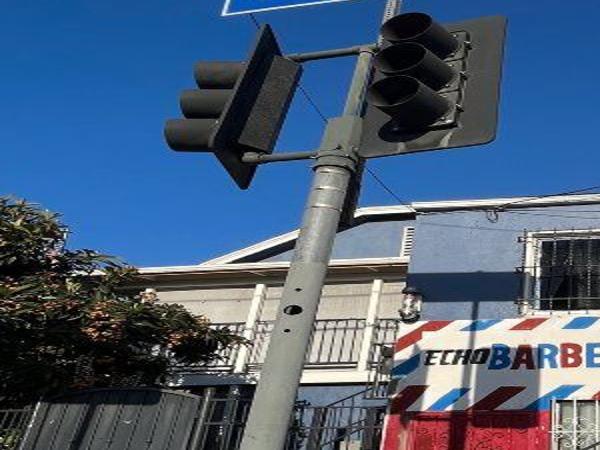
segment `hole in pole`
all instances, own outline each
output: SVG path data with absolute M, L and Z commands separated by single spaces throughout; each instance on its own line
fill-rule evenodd
M 283 310 L 284 313 L 290 315 L 297 315 L 303 312 L 303 308 L 301 306 L 297 305 L 287 305 Z
M 283 331 L 284 333 L 288 333 L 292 330 L 288 329 L 284 329 Z

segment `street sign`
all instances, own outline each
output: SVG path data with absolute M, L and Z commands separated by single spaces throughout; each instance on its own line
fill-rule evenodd
M 227 16 L 274 10 L 279 9 L 307 6 L 326 3 L 333 3 L 348 0 L 226 0 L 222 12 L 221 16 Z

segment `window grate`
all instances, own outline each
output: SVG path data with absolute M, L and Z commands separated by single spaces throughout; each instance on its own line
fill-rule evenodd
M 521 269 L 524 276 L 524 300 L 538 310 L 583 310 L 600 309 L 600 232 L 591 230 L 586 232 L 582 231 L 561 231 L 529 233 L 524 240 L 524 265 Z
M 552 438 L 552 450 L 588 450 L 600 448 L 600 402 L 597 400 L 554 400 L 552 407 L 552 426 L 551 430 Z

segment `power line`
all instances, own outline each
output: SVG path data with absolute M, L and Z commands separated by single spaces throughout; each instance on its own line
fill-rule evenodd
M 585 188 L 582 188 L 574 190 L 551 194 L 535 196 L 535 197 L 524 199 L 514 201 L 503 204 L 492 209 L 501 210 L 507 206 L 525 202 L 539 199 L 559 196 L 576 194 L 600 189 L 600 185 L 596 185 L 598 186 L 593 186 Z
M 592 216 L 584 216 L 568 215 L 541 213 L 530 212 L 512 211 L 503 211 L 511 214 L 523 215 L 527 215 L 542 216 L 560 218 L 582 219 L 595 220 L 600 220 L 600 216 L 590 217 Z M 596 211 L 596 213 L 600 212 L 600 211 Z
M 327 119 L 326 117 L 302 85 L 302 84 L 298 83 L 298 88 L 305 98 L 313 108 L 314 110 L 320 117 L 324 123 L 327 123 Z
M 404 201 L 389 187 L 369 168 L 365 165 L 365 169 L 385 191 L 389 193 L 393 198 L 401 204 L 410 208 L 414 212 L 416 213 L 416 210 L 408 203 Z M 301 83 L 298 83 L 298 88 L 307 101 L 311 106 L 324 123 L 327 123 L 327 119 L 325 115 Z M 260 28 L 260 24 L 253 14 L 248 14 L 253 23 L 256 28 Z
M 327 123 L 327 119 L 325 115 L 314 101 L 306 90 L 299 81 L 298 88 L 307 101 L 311 106 L 324 123 Z M 249 16 L 254 25 L 259 30 L 261 26 L 252 12 Z
M 260 25 L 261 26 L 257 19 L 255 18 L 254 14 L 250 13 L 249 16 L 251 20 L 257 29 L 260 29 Z
M 449 228 L 468 229 L 472 229 L 484 231 L 505 232 L 516 233 L 514 232 L 522 233 L 523 229 L 498 228 L 494 227 L 487 227 L 471 225 L 466 225 L 443 223 L 439 222 L 441 223 L 423 221 L 419 221 L 416 225 L 422 225 L 440 227 Z
M 366 170 L 384 190 L 388 192 L 393 198 L 401 204 L 411 209 L 414 213 L 418 213 L 411 205 L 403 200 L 390 188 L 365 164 L 365 168 Z

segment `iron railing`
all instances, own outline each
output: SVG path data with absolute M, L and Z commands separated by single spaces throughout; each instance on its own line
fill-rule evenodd
M 309 348 L 307 352 L 305 366 L 310 369 L 329 368 L 353 369 L 357 367 L 366 327 L 366 320 L 361 318 L 339 319 L 317 320 L 314 325 L 314 329 Z M 392 346 L 400 332 L 401 321 L 399 319 L 384 318 L 377 320 L 368 358 L 368 369 L 378 369 L 382 362 L 382 352 L 386 346 Z M 247 355 L 243 363 L 247 371 L 258 371 L 264 362 L 274 325 L 274 321 L 258 321 L 253 332 L 254 337 L 248 345 Z M 182 374 L 214 372 L 219 373 L 230 373 L 234 370 L 239 353 L 240 347 L 236 346 L 222 351 L 219 359 L 206 364 L 187 366 L 176 366 L 175 371 Z M 244 328 L 244 323 L 213 324 L 219 328 L 228 328 L 235 333 L 241 335 Z M 386 382 L 384 377 L 377 382 L 382 384 Z
M 217 352 L 218 358 L 206 363 L 191 365 L 176 365 L 173 367 L 174 371 L 180 374 L 187 374 L 213 372 L 232 372 L 239 352 L 239 345 L 235 345 L 221 350 Z M 218 324 L 212 324 L 211 328 L 220 330 L 227 329 L 233 334 L 240 336 L 242 335 L 245 323 L 220 323 Z
M 366 319 L 331 319 L 329 320 L 319 320 L 315 321 L 310 347 L 307 352 L 305 366 L 311 367 L 325 367 L 329 366 L 342 367 L 353 367 L 357 366 L 363 336 L 366 323 Z M 258 323 L 248 362 L 249 367 L 255 367 L 261 365 L 264 361 L 274 324 L 272 321 L 262 321 Z
M 32 416 L 33 411 L 30 407 L 23 409 L 0 409 L 0 450 L 16 450 L 22 439 Z
M 305 402 L 297 402 L 290 424 L 285 450 L 377 450 L 380 444 L 385 404 L 365 401 L 365 392 L 362 391 L 325 406 L 313 406 Z M 208 389 L 204 396 L 189 449 L 194 450 L 237 450 L 240 444 L 251 402 L 249 398 L 241 398 L 235 393 L 224 398 L 214 398 L 214 390 Z
M 377 323 L 373 345 L 371 346 L 369 358 L 369 380 L 367 384 L 370 389 L 367 392 L 369 398 L 378 399 L 387 398 L 390 390 L 393 389 L 391 377 L 391 372 L 394 350 L 394 346 L 401 333 L 402 320 L 398 319 L 380 319 Z

